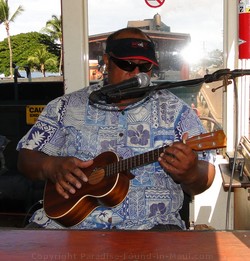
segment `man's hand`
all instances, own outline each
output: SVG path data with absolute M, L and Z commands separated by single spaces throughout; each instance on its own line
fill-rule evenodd
M 164 151 L 160 156 L 159 161 L 162 167 L 170 174 L 173 179 L 174 180 L 179 183 L 191 183 L 193 179 L 194 180 L 196 176 L 196 172 L 195 170 L 197 166 L 198 160 L 197 154 L 188 146 L 181 142 L 176 142 L 171 145 L 172 146 L 167 147 Z
M 183 136 L 183 142 L 175 142 L 170 146 L 165 149 L 158 159 L 161 166 L 170 174 L 174 181 L 180 183 L 184 191 L 191 196 L 201 193 L 211 186 L 214 178 L 215 173 L 215 169 L 214 165 L 206 161 L 198 160 L 198 156 L 189 146 L 184 143 L 187 138 L 186 132 Z
M 57 192 L 65 198 L 68 199 L 69 197 L 69 193 L 74 194 L 76 190 L 81 188 L 81 184 L 80 180 L 84 182 L 88 182 L 88 179 L 84 172 L 84 168 L 87 168 L 93 164 L 93 160 L 83 161 L 77 158 L 73 157 L 55 157 L 51 156 L 53 157 L 48 157 L 44 166 L 44 170 L 45 176 L 51 180 L 55 185 Z
M 84 172 L 84 169 L 87 168 L 93 164 L 93 160 L 83 161 L 75 157 L 68 157 L 50 156 L 42 152 L 26 149 L 21 149 L 19 153 L 18 160 L 18 167 L 19 171 L 29 178 L 33 180 L 45 180 L 49 179 L 55 184 L 55 188 L 59 194 L 63 196 L 64 198 L 68 198 L 70 193 L 73 194 L 82 186 L 80 181 L 87 182 L 88 179 Z

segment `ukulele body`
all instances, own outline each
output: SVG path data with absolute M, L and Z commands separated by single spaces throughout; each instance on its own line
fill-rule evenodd
M 119 160 L 116 154 L 108 151 L 100 154 L 94 159 L 94 163 L 90 167 L 83 170 L 89 179 L 88 182 L 80 181 L 82 185 L 81 189 L 76 189 L 76 194 L 71 194 L 69 199 L 64 198 L 55 190 L 55 186 L 52 182 L 48 180 L 45 187 L 44 198 L 44 209 L 48 217 L 67 227 L 76 225 L 82 221 L 96 208 L 100 206 L 114 207 L 122 202 L 128 193 L 129 183 L 132 176 L 126 173 L 112 173 L 112 169 L 110 174 L 105 166 L 110 166 Z

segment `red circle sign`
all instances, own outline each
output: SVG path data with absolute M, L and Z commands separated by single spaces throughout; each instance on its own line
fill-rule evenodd
M 146 4 L 151 7 L 153 8 L 157 8 L 163 5 L 165 1 L 166 0 L 145 0 Z

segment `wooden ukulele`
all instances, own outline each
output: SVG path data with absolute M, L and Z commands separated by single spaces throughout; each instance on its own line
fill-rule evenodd
M 84 170 L 84 172 L 88 178 L 88 182 L 84 182 L 80 181 L 82 185 L 81 189 L 77 189 L 75 194 L 71 194 L 69 199 L 65 199 L 57 193 L 54 183 L 48 180 L 46 183 L 44 194 L 44 210 L 48 217 L 56 221 L 66 227 L 72 226 L 77 224 L 84 220 L 93 210 L 99 206 L 104 205 L 110 207 L 114 207 L 122 202 L 125 198 L 128 192 L 130 179 L 134 177 L 128 170 L 141 166 L 158 161 L 159 156 L 164 150 L 165 146 L 151 151 L 125 159 L 119 160 L 119 157 L 113 152 L 106 152 L 102 153 L 95 158 L 93 164 Z M 196 151 L 200 151 L 226 147 L 226 138 L 224 132 L 221 130 L 213 132 L 199 135 L 186 140 L 186 144 Z

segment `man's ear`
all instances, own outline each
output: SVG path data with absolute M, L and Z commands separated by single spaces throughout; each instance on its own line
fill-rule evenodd
M 104 53 L 106 54 L 103 54 L 103 60 L 106 66 L 106 70 L 107 70 L 109 65 L 109 61 L 108 54 Z

